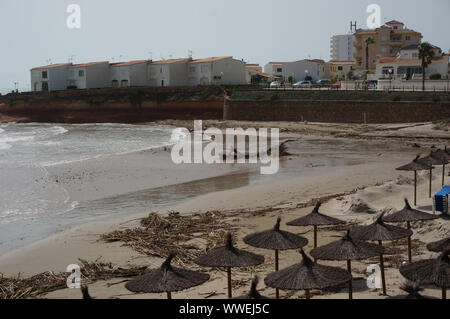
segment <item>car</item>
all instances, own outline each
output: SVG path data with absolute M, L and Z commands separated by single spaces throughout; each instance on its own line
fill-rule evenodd
M 317 81 L 316 84 L 318 86 L 323 87 L 327 87 L 331 85 L 331 81 L 328 79 L 321 79 Z
M 331 86 L 331 87 L 335 89 L 340 89 L 341 87 L 341 83 L 336 83 Z
M 280 88 L 281 86 L 281 82 L 277 81 L 274 81 L 270 83 L 270 88 Z
M 312 82 L 310 81 L 300 81 L 302 82 L 298 82 L 293 85 L 294 88 L 310 88 L 312 86 Z

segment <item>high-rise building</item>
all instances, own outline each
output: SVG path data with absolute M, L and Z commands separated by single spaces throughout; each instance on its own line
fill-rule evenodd
M 355 61 L 354 54 L 355 49 L 354 44 L 355 38 L 353 34 L 348 34 L 346 35 L 335 35 L 331 37 L 330 52 L 330 59 L 337 61 Z

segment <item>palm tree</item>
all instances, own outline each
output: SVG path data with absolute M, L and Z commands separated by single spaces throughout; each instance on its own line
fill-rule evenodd
M 425 90 L 425 79 L 426 69 L 428 65 L 432 63 L 432 60 L 434 56 L 433 46 L 429 43 L 427 42 L 423 42 L 419 47 L 419 58 L 423 61 L 421 62 L 422 70 L 422 88 L 424 92 Z
M 372 37 L 368 37 L 365 41 L 366 45 L 366 70 L 369 70 L 369 45 L 374 44 L 375 42 L 375 41 Z

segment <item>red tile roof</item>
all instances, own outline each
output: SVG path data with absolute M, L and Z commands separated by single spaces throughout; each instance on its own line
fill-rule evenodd
M 31 69 L 31 71 L 36 70 L 45 69 L 49 69 L 58 67 L 63 66 L 69 66 L 72 64 L 68 63 L 58 63 L 60 64 L 55 64 L 44 66 L 36 67 Z
M 193 63 L 205 63 L 218 61 L 226 59 L 232 58 L 232 56 L 223 56 L 221 57 L 213 57 L 202 59 L 198 59 L 191 62 Z

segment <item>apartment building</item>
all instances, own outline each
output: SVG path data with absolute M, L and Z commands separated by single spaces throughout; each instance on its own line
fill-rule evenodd
M 63 63 L 61 64 L 56 64 L 45 66 L 37 67 L 30 70 L 31 80 L 31 91 L 37 92 L 40 91 L 46 92 L 53 91 L 63 90 L 67 89 L 67 79 L 71 63 Z
M 354 56 L 356 64 L 355 67 L 358 70 L 362 70 L 375 71 L 377 59 L 385 57 L 396 57 L 402 48 L 409 45 L 422 43 L 422 34 L 413 30 L 407 29 L 403 23 L 398 21 L 393 20 L 378 28 L 373 30 L 361 29 L 356 30 L 354 44 L 355 49 Z
M 331 79 L 335 79 L 339 81 L 346 80 L 352 80 L 349 78 L 349 74 L 354 72 L 355 70 L 355 62 L 353 61 L 331 61 L 327 63 L 329 63 L 330 75 Z
M 67 87 L 70 87 L 80 89 L 84 89 L 103 88 L 110 87 L 110 63 L 107 61 L 103 61 L 101 62 L 94 62 L 82 64 L 74 64 L 70 66 L 68 74 L 67 83 Z
M 246 70 L 245 68 L 246 64 L 241 60 L 237 60 L 230 56 L 225 56 L 221 57 L 213 57 L 195 60 L 189 62 L 188 71 L 188 85 L 229 85 L 246 84 Z
M 418 43 L 413 45 L 406 46 L 400 50 L 396 57 L 382 57 L 377 60 L 375 77 L 378 79 L 383 78 L 399 78 L 407 80 L 412 79 L 418 79 L 422 77 L 422 69 L 421 60 L 419 57 L 419 47 Z M 434 57 L 431 64 L 429 64 L 425 71 L 426 78 L 429 78 L 433 74 L 440 74 L 442 78 L 446 78 L 449 72 L 449 55 L 443 55 L 442 49 L 433 45 Z
M 330 59 L 336 61 L 355 61 L 354 55 L 355 49 L 354 42 L 356 37 L 352 34 L 348 34 L 346 35 L 335 35 L 331 37 L 330 50 Z
M 114 88 L 123 87 L 128 87 L 147 86 L 148 78 L 147 80 L 148 65 L 152 62 L 147 60 L 137 60 L 135 61 L 126 62 L 120 63 L 114 63 L 110 64 L 110 86 Z
M 270 62 L 264 66 L 264 72 L 272 76 L 281 78 L 282 80 L 287 82 L 291 78 L 294 83 L 296 82 L 305 80 L 306 77 L 311 77 L 313 81 L 316 81 L 323 78 L 329 78 L 329 72 L 325 61 L 318 59 L 314 60 L 302 60 L 290 62 Z
M 148 85 L 152 87 L 179 86 L 184 86 L 188 85 L 188 73 L 189 63 L 193 60 L 190 58 L 181 58 L 177 59 L 172 59 L 157 61 L 153 62 L 148 65 Z

